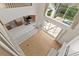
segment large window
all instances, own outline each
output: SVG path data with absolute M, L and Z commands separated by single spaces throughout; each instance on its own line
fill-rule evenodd
M 57 19 L 59 19 L 57 20 L 65 24 L 70 25 L 71 25 L 74 19 L 74 18 L 78 12 L 79 8 L 78 4 L 66 3 L 63 4 L 63 3 L 58 4 L 60 3 L 53 3 L 49 4 L 45 14 L 46 16 L 54 19 L 54 18 Z

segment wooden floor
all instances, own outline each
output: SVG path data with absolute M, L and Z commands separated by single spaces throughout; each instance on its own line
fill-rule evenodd
M 57 42 L 56 42 L 54 38 L 51 37 L 44 32 L 43 31 L 39 31 L 38 33 L 27 40 L 25 41 L 21 44 L 20 45 L 20 46 L 23 51 L 25 55 L 30 56 L 43 56 L 47 55 L 51 48 L 60 48 L 62 46 Z
M 1 47 L 0 48 L 0 56 L 12 56 L 12 54 L 11 54 Z

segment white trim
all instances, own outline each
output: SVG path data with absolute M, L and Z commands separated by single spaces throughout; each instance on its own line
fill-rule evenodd
M 19 54 L 13 46 L 1 35 L 1 34 L 0 32 L 0 37 L 7 43 Z
M 15 56 L 19 56 L 15 53 L 9 48 L 2 42 L 0 40 L 0 46 L 7 50 L 7 51 L 11 53 Z
M 79 17 L 78 19 L 79 15 L 79 10 L 78 13 L 77 12 L 74 18 L 73 22 L 71 26 L 72 29 L 74 29 L 79 22 Z
M 48 9 L 47 7 L 45 14 L 46 17 L 56 21 L 57 22 L 58 22 L 64 25 L 69 28 L 71 26 L 69 25 L 64 23 L 58 20 L 57 19 L 50 16 L 47 16 Z M 57 8 L 58 10 L 58 8 L 60 4 L 59 4 Z M 48 7 L 49 7 L 49 6 L 48 5 Z M 66 12 L 67 12 L 67 11 L 66 10 Z M 56 12 L 55 11 L 55 13 L 56 13 Z M 63 18 L 62 17 L 62 19 L 63 19 Z
M 63 30 L 63 28 L 56 39 L 58 42 L 62 44 L 63 43 L 59 41 L 62 41 L 60 40 L 63 35 L 64 37 L 64 35 L 67 31 L 68 30 Z
M 60 21 L 55 18 L 50 17 L 52 16 L 47 16 L 47 11 L 46 9 L 45 15 L 46 17 L 56 21 L 57 22 L 61 23 L 61 24 L 66 26 L 64 27 L 71 28 L 73 29 L 77 24 L 73 23 L 75 22 L 73 18 L 73 21 L 71 22 L 74 22 L 70 25 L 66 24 L 61 21 Z M 63 19 L 67 12 L 70 7 L 71 7 L 73 6 L 68 6 L 68 7 L 63 17 L 61 18 Z M 76 17 L 76 16 L 77 15 L 73 16 Z M 77 21 L 76 23 L 78 23 Z M 49 6 L 48 5 L 48 7 L 49 7 Z
M 25 55 L 23 54 L 22 54 L 16 49 L 14 44 L 11 42 L 9 37 L 5 30 L 5 29 L 1 23 L 0 24 L 0 30 L 1 28 L 0 33 L 1 31 L 0 35 L 3 40 L 12 47 L 13 50 L 16 51 L 17 54 L 20 55 Z M 4 37 L 3 38 L 3 36 L 4 36 Z M 17 46 L 17 45 L 16 44 L 16 46 Z
M 52 19 L 51 22 L 53 20 L 60 23 L 65 26 L 65 27 L 70 28 L 70 25 L 68 25 L 62 22 L 55 18 L 51 18 L 51 17 L 45 15 L 46 17 Z

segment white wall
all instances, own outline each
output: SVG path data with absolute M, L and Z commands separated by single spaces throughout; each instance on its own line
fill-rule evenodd
M 5 23 L 9 22 L 6 20 L 12 20 L 19 17 L 26 15 L 33 14 L 37 14 L 36 18 L 37 22 L 37 25 L 39 25 L 43 24 L 43 21 L 46 20 L 51 20 L 52 22 L 52 23 L 56 24 L 56 25 L 61 27 L 61 28 L 65 29 L 67 28 L 63 25 L 55 21 L 44 16 L 45 9 L 45 5 L 47 4 L 41 3 L 36 3 L 35 5 L 34 3 L 32 7 L 23 7 L 19 8 L 5 9 L 0 9 L 0 19 Z M 69 41 L 75 36 L 79 34 L 79 25 L 74 29 L 69 28 L 65 34 L 59 39 L 59 42 L 63 43 L 63 41 Z M 4 21 L 4 19 L 5 19 L 5 20 Z
M 33 6 L 29 6 L 29 8 L 27 5 L 26 7 L 14 8 L 2 9 L 0 9 L 0 21 L 1 19 L 4 24 L 5 24 L 9 22 L 10 22 L 10 21 L 23 16 L 30 15 L 36 15 L 36 11 L 34 7 Z
M 59 39 L 62 44 L 64 41 L 68 42 L 72 40 L 75 36 L 79 35 L 79 24 L 78 24 L 75 29 L 72 29 L 70 27 L 64 35 L 61 35 L 63 36 Z
M 12 41 L 6 32 L 4 28 L 0 22 L 0 32 L 4 35 L 6 39 L 3 39 L 15 50 L 17 50 L 22 56 L 23 52 L 19 49 L 21 48 L 15 43 L 13 42 L 15 41 Z M 3 40 L 2 39 L 2 41 L 3 41 Z M 13 46 L 13 44 L 14 44 L 14 45 Z M 15 49 L 16 48 L 18 49 Z
M 0 9 L 0 20 L 5 24 L 17 18 L 28 15 L 36 15 L 36 10 L 34 6 L 29 6 L 31 7 L 24 7 L 16 8 L 12 8 L 8 9 L 10 8 L 6 9 Z M 19 46 L 18 44 L 20 43 L 16 44 L 18 43 L 14 41 L 10 38 L 10 42 L 11 40 L 14 45 L 15 43 L 15 48 L 16 46 L 21 53 L 22 53 L 22 51 Z M 19 39 L 16 40 L 19 41 Z M 27 34 L 27 33 L 26 32 L 26 34 Z
M 64 29 L 65 27 L 67 30 L 67 26 L 62 25 L 61 23 L 57 22 L 56 21 L 49 18 L 44 15 L 45 13 L 45 11 L 46 3 L 39 3 L 37 4 L 36 4 L 37 16 L 37 21 L 40 26 L 41 22 L 42 24 L 44 20 L 48 20 L 52 21 L 52 23 L 57 25 L 58 26 L 59 26 Z
M 61 43 L 65 42 L 64 41 L 68 42 L 74 38 L 75 36 L 79 34 L 79 24 L 77 25 L 75 29 L 68 28 L 65 26 L 55 21 L 44 16 L 45 8 L 45 4 L 41 3 L 42 4 L 37 4 L 36 8 L 37 7 L 36 11 L 37 9 L 37 17 L 38 21 L 37 19 L 38 24 L 42 24 L 44 20 L 48 20 L 53 21 L 51 22 L 62 28 L 63 29 L 67 29 L 67 32 L 63 35 L 61 37 L 58 41 Z

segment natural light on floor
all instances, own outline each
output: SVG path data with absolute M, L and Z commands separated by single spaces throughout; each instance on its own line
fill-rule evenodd
M 59 27 L 55 25 L 50 22 L 46 21 L 44 21 L 44 26 L 43 27 L 44 31 L 45 31 L 50 35 L 56 38 L 61 31 L 62 29 Z

